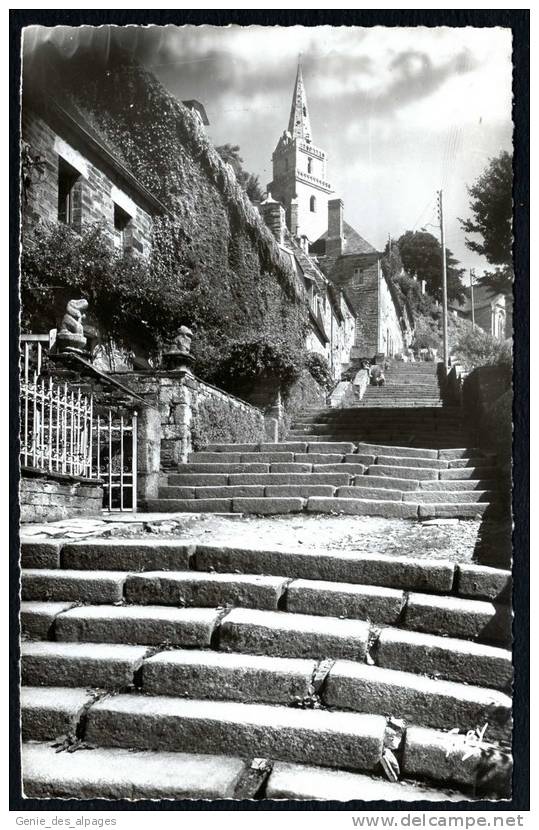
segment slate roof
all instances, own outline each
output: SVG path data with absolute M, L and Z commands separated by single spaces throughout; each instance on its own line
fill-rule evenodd
M 343 251 L 343 255 L 352 254 L 378 253 L 377 249 L 375 248 L 367 241 L 347 222 L 343 221 L 344 240 Z M 327 230 L 312 246 L 313 251 L 321 254 L 325 254 L 325 242 L 328 236 Z

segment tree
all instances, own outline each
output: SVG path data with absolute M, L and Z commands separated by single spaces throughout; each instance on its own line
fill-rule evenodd
M 261 201 L 264 197 L 264 193 L 262 189 L 258 175 L 249 173 L 243 169 L 243 159 L 240 155 L 240 149 L 239 145 L 232 145 L 228 143 L 215 148 L 221 157 L 223 161 L 231 165 L 234 170 L 238 182 L 252 201 Z
M 489 164 L 473 185 L 467 189 L 470 195 L 470 208 L 473 219 L 459 219 L 464 232 L 479 235 L 483 240 L 466 239 L 466 245 L 470 250 L 482 255 L 493 265 L 512 268 L 512 157 L 508 152 L 504 151 L 496 157 L 490 160 Z
M 440 242 L 431 234 L 424 231 L 406 231 L 397 242 L 403 266 L 409 275 L 417 276 L 418 280 L 425 280 L 427 289 L 431 295 L 441 300 L 442 284 L 442 252 Z M 450 250 L 446 246 L 447 288 L 448 300 L 458 299 L 464 295 L 461 277 L 464 272 Z

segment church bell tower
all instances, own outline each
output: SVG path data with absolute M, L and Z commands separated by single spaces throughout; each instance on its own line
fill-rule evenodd
M 287 226 L 294 236 L 306 236 L 311 244 L 327 230 L 328 200 L 333 189 L 326 179 L 326 153 L 312 143 L 310 120 L 301 67 L 299 62 L 297 73 L 288 126 L 280 138 L 272 157 L 273 167 L 273 181 L 268 184 L 268 190 L 273 198 L 282 203 L 285 209 Z

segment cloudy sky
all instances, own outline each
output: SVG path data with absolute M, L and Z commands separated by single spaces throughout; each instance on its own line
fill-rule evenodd
M 488 263 L 467 250 L 457 217 L 468 215 L 467 186 L 482 172 L 489 158 L 512 146 L 511 95 L 511 30 L 498 28 L 264 27 L 165 26 L 116 28 L 114 35 L 180 99 L 196 98 L 205 104 L 210 122 L 209 133 L 214 144 L 239 144 L 246 169 L 259 175 L 264 187 L 271 179 L 271 156 L 280 135 L 287 126 L 298 58 L 301 51 L 314 143 L 329 153 L 328 178 L 345 205 L 345 219 L 373 244 L 382 248 L 389 233 L 395 238 L 408 229 L 436 230 L 428 225 L 436 221 L 436 189 L 444 189 L 447 243 L 464 266 L 483 269 Z

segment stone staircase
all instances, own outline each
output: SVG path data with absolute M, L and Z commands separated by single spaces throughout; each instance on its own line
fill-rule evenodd
M 363 399 L 355 403 L 355 407 L 378 407 L 382 408 L 403 407 L 439 407 L 444 405 L 438 380 L 438 364 L 433 362 L 417 363 L 406 363 L 389 359 L 388 367 L 385 371 L 385 383 L 382 387 L 368 386 Z
M 511 776 L 509 745 L 511 732 L 510 577 L 509 571 L 436 559 L 420 559 L 337 550 L 187 543 L 177 539 L 105 539 L 82 542 L 30 542 L 22 544 L 22 715 L 24 791 L 27 797 L 102 798 L 237 798 L 441 800 L 508 796 Z
M 145 508 L 152 512 L 214 512 L 251 513 L 263 515 L 299 513 L 299 512 L 381 516 L 407 519 L 430 518 L 471 518 L 495 514 L 503 508 L 503 495 L 500 491 L 494 455 L 472 448 L 436 449 L 319 440 L 315 441 L 252 445 L 224 444 L 208 446 L 205 450 L 191 454 L 188 463 L 180 464 L 177 470 L 164 475 L 157 499 L 146 501 Z

